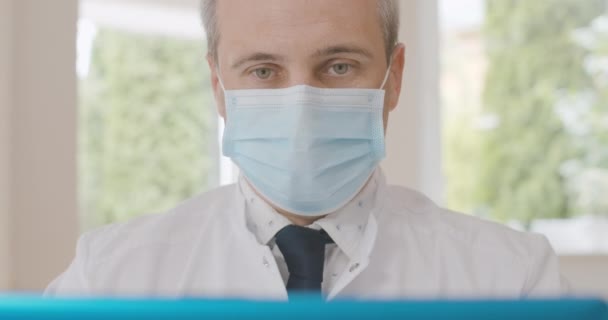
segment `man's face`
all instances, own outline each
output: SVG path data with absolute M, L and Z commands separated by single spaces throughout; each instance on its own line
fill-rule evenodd
M 222 90 L 218 83 L 218 75 L 228 90 L 237 89 L 284 88 L 302 84 L 325 88 L 372 88 L 379 89 L 388 67 L 386 48 L 376 0 L 217 0 L 217 18 L 220 37 L 216 62 L 209 57 L 209 62 L 212 72 L 212 81 L 220 115 L 225 118 L 225 108 Z M 391 53 L 393 62 L 386 87 L 385 108 L 385 126 L 390 111 L 394 109 L 399 98 L 404 60 L 404 48 L 400 45 Z

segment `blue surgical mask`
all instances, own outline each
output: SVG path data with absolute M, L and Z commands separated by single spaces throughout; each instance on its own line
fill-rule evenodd
M 234 161 L 253 188 L 276 207 L 301 216 L 319 216 L 333 212 L 343 207 L 356 196 L 365 185 L 385 155 L 383 112 L 385 90 L 379 89 L 325 89 L 300 85 L 281 89 L 225 90 L 226 124 L 223 140 L 223 153 Z

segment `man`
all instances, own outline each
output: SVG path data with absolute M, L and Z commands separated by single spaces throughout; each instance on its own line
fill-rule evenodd
M 199 196 L 162 215 L 146 216 L 126 224 L 109 226 L 85 235 L 79 241 L 76 257 L 69 269 L 47 288 L 48 295 L 71 294 L 192 296 L 285 299 L 294 292 L 322 293 L 325 297 L 396 298 L 528 297 L 560 294 L 561 285 L 556 256 L 543 236 L 516 232 L 499 225 L 441 209 L 420 194 L 404 188 L 387 186 L 378 164 L 384 155 L 384 136 L 390 112 L 397 106 L 405 60 L 404 46 L 397 43 L 398 1 L 392 0 L 208 0 L 203 2 L 203 18 L 208 36 L 211 77 L 219 112 L 226 122 L 224 153 L 235 161 L 242 173 L 238 183 Z

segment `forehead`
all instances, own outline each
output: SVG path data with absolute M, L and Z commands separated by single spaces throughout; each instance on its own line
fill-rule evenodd
M 344 43 L 353 44 L 364 47 L 371 51 L 379 51 L 382 56 L 384 41 L 382 27 L 377 9 L 378 0 L 222 0 L 217 2 L 217 25 L 220 37 L 218 48 L 218 53 L 220 57 L 230 56 L 237 51 L 241 52 L 251 50 L 281 53 L 292 55 L 296 53 L 310 53 L 320 48 Z

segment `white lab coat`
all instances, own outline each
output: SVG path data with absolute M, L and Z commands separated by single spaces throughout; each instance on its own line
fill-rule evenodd
M 504 226 L 442 209 L 421 194 L 405 188 L 387 186 L 382 176 L 377 190 L 379 206 L 369 216 L 362 243 L 361 254 L 355 255 L 328 295 L 329 299 L 340 297 L 372 299 L 439 298 L 491 298 L 548 297 L 564 293 L 555 254 L 545 238 L 539 235 L 514 231 Z M 230 185 L 191 199 L 165 214 L 146 216 L 125 224 L 108 226 L 83 235 L 78 243 L 75 258 L 67 270 L 48 286 L 46 295 L 83 295 L 156 296 L 173 297 L 190 296 L 267 299 L 287 299 L 287 293 L 272 252 L 267 245 L 260 244 L 247 228 L 244 215 L 246 201 L 238 185 Z

